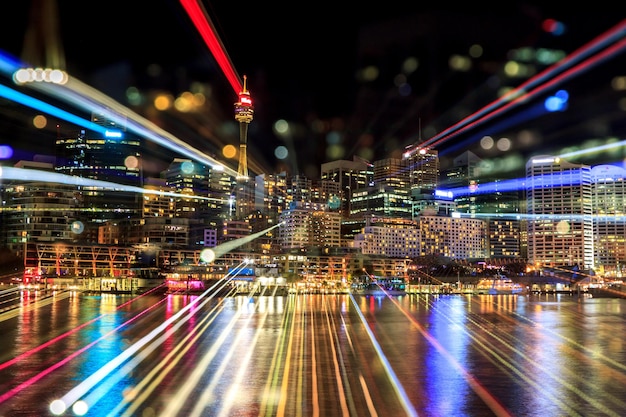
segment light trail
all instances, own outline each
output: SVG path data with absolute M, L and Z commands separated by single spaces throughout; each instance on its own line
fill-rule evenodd
M 82 118 L 64 110 L 60 109 L 45 102 L 22 93 L 0 84 L 0 96 L 23 105 L 36 109 L 51 115 L 55 116 L 79 126 L 95 131 L 104 135 L 108 130 L 107 128 Z
M 132 318 L 123 323 L 117 327 L 72 353 L 72 354 L 59 361 L 13 388 L 0 396 L 0 403 L 5 401 L 18 394 L 23 390 L 39 381 L 43 378 L 80 355 L 98 343 L 134 321 L 158 304 L 158 303 L 141 312 Z M 43 344 L 22 354 L 15 358 L 2 364 L 2 368 L 15 364 L 18 360 L 22 360 L 27 357 L 39 351 L 52 345 L 62 339 L 76 333 L 85 327 L 105 317 L 107 315 L 101 315 L 59 336 L 58 336 Z M 133 301 L 134 299 L 116 308 L 119 309 Z
M 215 285 L 204 292 L 178 312 L 149 333 L 106 364 L 60 398 L 51 404 L 51 410 L 59 410 L 59 413 L 64 412 L 70 404 L 74 404 L 89 393 L 92 389 L 102 382 L 105 378 L 139 351 L 154 339 L 162 332 L 167 330 L 169 326 L 191 309 L 197 304 L 208 302 L 204 298 L 211 294 L 218 282 Z M 246 263 L 243 262 L 234 268 L 240 267 Z M 224 276 L 223 280 L 227 279 L 229 274 Z
M 214 321 L 219 313 L 223 310 L 225 299 L 223 299 L 207 313 L 163 359 L 155 366 L 149 372 L 139 383 L 132 387 L 131 392 L 108 414 L 112 417 L 120 415 L 129 416 L 136 415 L 137 410 L 165 378 L 183 358 L 186 354 Z M 122 370 L 117 372 L 114 383 L 121 381 L 138 365 L 178 330 L 193 315 L 213 297 L 209 297 L 183 320 L 179 321 L 151 344 L 125 366 Z M 105 393 L 93 393 L 84 401 L 91 404 L 103 397 Z M 127 407 L 123 414 L 120 413 Z
M 598 51 L 623 38 L 626 34 L 626 19 L 571 54 L 561 61 L 553 65 L 493 102 L 429 139 L 421 143 L 414 145 L 412 152 L 420 148 L 437 146 L 448 140 L 469 129 L 476 127 L 502 113 L 528 101 L 532 98 L 548 89 L 556 86 L 560 83 L 581 74 L 596 65 L 621 53 L 626 46 L 626 42 L 623 40 L 602 52 Z
M 226 202 L 227 200 L 171 192 L 167 192 L 110 182 L 46 171 L 22 168 L 0 166 L 0 179 L 5 179 L 36 182 L 43 182 L 74 185 L 79 187 L 90 188 L 96 187 L 104 190 L 123 191 L 164 196 L 176 197 L 178 198 L 208 200 Z
M 208 15 L 198 0 L 180 0 L 182 5 L 219 65 L 234 91 L 237 96 L 242 90 L 242 82 L 224 48 Z
M 387 374 L 398 397 L 403 407 L 409 416 L 418 416 L 417 412 L 411 403 L 409 398 L 384 353 L 373 332 L 358 305 L 353 294 L 349 294 L 350 299 L 355 311 L 358 315 L 361 322 L 374 348 L 386 374 Z M 406 317 L 411 317 L 402 309 L 400 309 Z M 418 330 L 423 333 L 427 333 L 420 326 Z
M 66 84 L 34 83 L 23 84 L 30 88 L 60 99 L 75 107 L 80 108 L 90 113 L 104 114 L 118 125 L 123 126 L 138 135 L 185 156 L 211 166 L 216 170 L 225 171 L 230 175 L 237 176 L 237 171 L 226 166 L 221 162 L 193 147 L 94 88 L 91 87 L 68 75 Z M 107 132 L 105 128 L 67 112 L 5 86 L 0 86 L 0 95 L 46 113 L 51 114 L 75 124 L 100 133 Z M 5 53 L 0 53 L 0 71 L 11 77 L 15 72 L 23 68 L 24 64 Z
M 278 387 L 280 376 L 281 365 L 285 366 L 286 361 L 285 358 L 289 358 L 290 354 L 292 332 L 283 331 L 295 327 L 289 324 L 294 322 L 297 299 L 296 297 L 288 297 L 288 302 L 282 319 L 280 336 L 276 341 L 275 349 L 271 361 L 269 374 L 266 385 L 265 385 L 259 410 L 259 416 L 271 417 L 276 415 L 274 410 L 280 403 L 280 391 Z

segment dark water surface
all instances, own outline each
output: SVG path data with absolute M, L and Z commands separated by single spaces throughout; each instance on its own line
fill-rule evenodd
M 93 416 L 418 416 L 626 416 L 626 300 L 572 295 L 410 295 L 391 297 L 336 295 L 241 296 L 221 298 L 204 295 L 88 295 L 66 292 L 47 297 L 37 293 L 19 292 L 20 307 L 0 313 L 0 416 Z

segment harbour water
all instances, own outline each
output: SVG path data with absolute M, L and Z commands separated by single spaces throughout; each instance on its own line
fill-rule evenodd
M 626 300 L 564 294 L 518 295 L 410 294 L 392 297 L 343 294 L 291 294 L 280 296 L 255 296 L 213 297 L 208 294 L 180 295 L 83 294 L 65 291 L 46 296 L 33 292 L 15 292 L 19 306 L 2 311 L 0 323 L 0 416 L 88 415 L 93 416 L 448 416 L 618 416 L 626 414 Z

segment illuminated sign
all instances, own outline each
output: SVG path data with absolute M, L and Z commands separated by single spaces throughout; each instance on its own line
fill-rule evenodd
M 452 191 L 439 190 L 435 190 L 435 196 L 439 197 L 444 198 L 452 199 L 454 196 Z
M 120 138 L 122 137 L 122 133 L 119 131 L 112 131 L 106 130 L 105 133 L 105 137 L 110 138 Z

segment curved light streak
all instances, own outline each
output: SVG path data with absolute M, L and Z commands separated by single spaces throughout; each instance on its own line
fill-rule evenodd
M 558 63 L 553 65 L 508 93 L 502 97 L 422 143 L 414 145 L 414 151 L 419 148 L 434 147 L 456 136 L 462 132 L 487 121 L 501 113 L 526 102 L 531 98 L 551 87 L 553 87 L 559 83 L 580 74 L 607 59 L 622 52 L 626 45 L 626 41 L 622 40 L 614 46 L 600 53 L 597 51 L 623 38 L 626 34 L 626 19 L 611 29 L 577 50 Z M 558 76 L 561 71 L 565 72 Z
M 237 176 L 237 171 L 195 148 L 119 103 L 98 90 L 83 83 L 77 79 L 68 75 L 68 79 L 65 84 L 37 83 L 28 83 L 23 85 L 64 101 L 71 105 L 82 109 L 90 113 L 106 113 L 108 118 L 138 135 L 185 156 L 211 166 L 216 170 L 225 171 L 230 175 Z M 102 133 L 106 130 L 103 126 L 98 125 L 65 111 L 5 86 L 1 86 L 0 95 L 30 107 L 58 117 L 83 127 Z M 0 53 L 0 71 L 9 77 L 24 66 L 19 61 L 10 57 L 7 53 Z
M 57 173 L 30 169 L 7 167 L 0 167 L 0 179 L 45 182 L 74 185 L 82 187 L 96 187 L 109 190 L 135 192 L 143 194 L 153 194 L 163 196 L 167 196 L 190 199 L 191 198 L 205 200 L 213 200 L 225 202 L 225 199 L 218 199 L 193 195 L 147 189 L 141 187 L 125 185 L 116 183 Z

